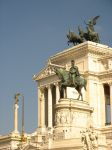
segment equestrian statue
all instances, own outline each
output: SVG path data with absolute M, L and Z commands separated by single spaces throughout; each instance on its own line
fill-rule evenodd
M 68 41 L 68 45 L 69 43 L 73 43 L 73 45 L 76 45 L 84 42 L 85 41 L 92 41 L 97 43 L 101 43 L 100 42 L 99 36 L 97 32 L 96 33 L 94 27 L 96 24 L 97 19 L 101 16 L 97 16 L 92 19 L 88 21 L 88 23 L 85 22 L 86 26 L 86 32 L 78 26 L 79 35 L 76 35 L 73 31 L 72 33 L 69 29 L 69 33 L 67 35 Z
M 84 86 L 85 91 L 86 89 L 87 81 L 84 77 L 83 78 L 80 74 L 77 66 L 75 66 L 74 62 L 75 64 L 74 60 L 71 60 L 71 67 L 69 71 L 67 71 L 65 67 L 61 67 L 57 65 L 50 63 L 49 64 L 49 65 L 53 70 L 56 74 L 60 80 L 59 87 L 60 85 L 60 91 L 61 91 L 65 92 L 65 96 L 64 98 L 68 97 L 67 96 L 67 92 L 66 91 L 67 87 L 74 87 L 77 91 L 79 95 L 77 99 L 79 100 L 81 96 L 81 100 L 83 100 L 83 96 L 81 91 Z

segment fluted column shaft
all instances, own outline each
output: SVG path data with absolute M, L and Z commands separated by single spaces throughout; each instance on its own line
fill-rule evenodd
M 60 84 L 56 83 L 56 104 L 57 104 L 60 98 L 60 96 L 59 85 Z
M 40 125 L 40 121 L 41 123 L 40 118 L 41 118 L 40 114 L 41 116 L 40 111 L 40 88 L 38 86 L 38 102 L 37 100 L 38 104 L 38 127 L 42 126 Z
M 52 128 L 52 123 L 53 125 L 52 118 L 52 90 L 50 84 L 48 87 L 48 127 L 51 128 Z
M 44 93 L 44 89 L 42 88 L 38 88 L 38 127 L 43 128 L 45 127 L 45 102 Z
M 45 94 L 44 96 L 44 90 L 42 90 L 41 97 L 41 120 L 42 128 L 46 127 L 45 126 L 45 96 L 44 98 Z
M 110 85 L 110 103 L 111 115 L 111 125 L 112 123 L 112 82 Z
M 105 98 L 104 87 L 102 83 L 101 88 L 100 96 L 101 98 L 100 102 L 101 100 L 100 106 L 101 104 L 100 108 L 101 106 L 101 117 L 100 115 L 101 119 L 101 125 L 104 126 L 105 126 L 106 121 L 106 117 L 105 104 Z M 102 116 L 103 116 L 103 117 L 102 118 Z

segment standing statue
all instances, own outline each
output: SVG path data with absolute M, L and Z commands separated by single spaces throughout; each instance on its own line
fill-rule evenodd
M 15 99 L 15 104 L 18 104 L 19 100 L 18 98 L 20 95 L 20 93 L 16 93 L 14 97 Z

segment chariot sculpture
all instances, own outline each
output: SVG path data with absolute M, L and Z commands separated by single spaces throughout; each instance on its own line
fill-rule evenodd
M 94 27 L 96 24 L 97 19 L 101 16 L 97 16 L 92 19 L 87 22 L 89 23 L 85 23 L 86 25 L 86 33 L 79 25 L 78 28 L 79 35 L 78 35 L 73 32 L 69 30 L 68 35 L 67 33 L 68 42 L 68 46 L 70 42 L 71 43 L 73 43 L 71 44 L 76 45 L 84 42 L 85 41 L 92 41 L 97 43 L 101 43 L 100 42 L 99 36 L 97 32 L 96 33 Z

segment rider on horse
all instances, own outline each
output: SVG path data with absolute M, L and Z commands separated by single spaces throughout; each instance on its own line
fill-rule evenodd
M 75 61 L 74 63 L 74 60 L 71 60 L 71 67 L 69 71 L 70 80 L 71 84 L 72 84 L 76 87 L 78 83 L 78 80 L 80 76 L 80 74 L 77 66 L 74 65 Z

